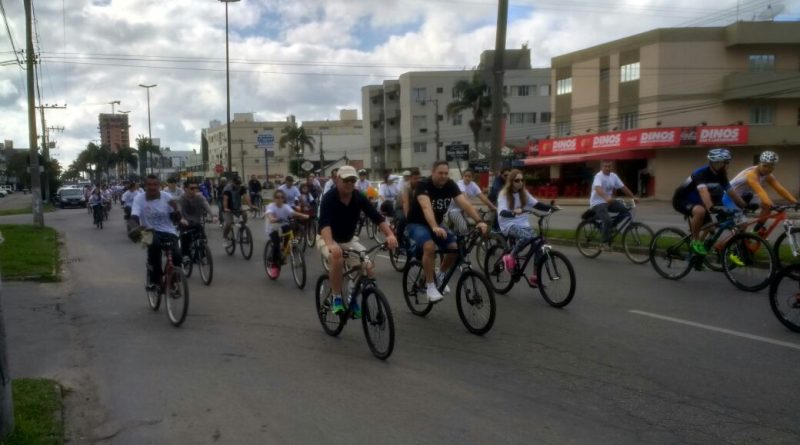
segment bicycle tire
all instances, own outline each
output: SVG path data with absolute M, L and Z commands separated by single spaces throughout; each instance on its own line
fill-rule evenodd
M 271 259 L 272 255 L 273 245 L 274 244 L 272 240 L 268 240 L 266 243 L 264 248 L 263 259 L 264 270 L 267 277 L 271 280 L 275 280 L 280 276 L 278 275 L 274 276 L 274 277 L 270 275 L 270 268 L 272 265 L 272 261 Z
M 403 281 L 402 283 L 404 299 L 412 314 L 423 317 L 430 313 L 433 307 L 433 303 L 429 302 L 425 292 L 424 273 L 422 264 L 419 260 L 411 259 L 403 271 Z
M 800 305 L 797 304 L 797 295 L 800 294 L 800 263 L 794 263 L 787 266 L 778 271 L 771 283 L 769 291 L 769 297 L 770 307 L 773 313 L 776 317 L 785 327 L 794 332 L 800 332 Z
M 393 268 L 398 272 L 403 272 L 403 271 L 408 263 L 408 256 L 406 248 L 398 247 L 394 251 L 390 251 L 389 254 L 390 262 Z
M 753 233 L 737 233 L 726 243 L 722 253 L 723 271 L 728 280 L 738 289 L 750 292 L 756 292 L 766 288 L 775 272 L 776 261 L 774 257 L 774 252 L 769 242 Z M 732 263 L 731 254 L 737 255 L 744 264 L 740 267 Z
M 295 284 L 300 289 L 304 289 L 306 282 L 306 267 L 303 258 L 302 247 L 298 244 L 292 244 L 290 255 L 290 262 L 292 269 L 292 274 Z
M 239 228 L 239 236 L 240 252 L 246 260 L 250 260 L 252 256 L 253 250 L 253 239 L 251 229 L 247 226 L 243 226 Z
M 704 257 L 703 261 L 703 265 L 709 269 L 715 272 L 723 272 L 724 269 L 723 264 L 723 260 L 722 251 L 718 250 L 714 245 L 709 249 L 709 253 Z
M 161 301 L 161 296 L 160 289 L 156 289 L 152 291 L 147 290 L 147 286 L 145 289 L 149 308 L 154 311 L 158 311 Z M 146 281 L 146 287 L 149 281 L 146 274 Z
M 368 219 L 365 224 L 366 226 L 366 232 L 369 239 L 376 240 L 376 227 L 374 223 L 373 223 L 371 219 Z
M 495 232 L 491 232 L 487 238 L 481 238 L 478 242 L 474 250 L 475 252 L 475 257 L 476 263 L 482 270 L 484 274 L 488 272 L 484 269 L 486 255 L 493 246 L 498 245 L 502 246 L 504 248 L 508 248 L 508 246 L 505 238 L 502 234 Z
M 636 264 L 646 264 L 649 260 L 649 246 L 650 242 L 653 238 L 654 234 L 653 230 L 644 223 L 635 222 L 628 225 L 622 235 L 622 239 L 623 249 L 627 258 L 632 262 Z
M 502 295 L 508 293 L 517 281 L 512 272 L 507 271 L 503 259 L 508 250 L 499 245 L 495 245 L 490 248 L 484 259 L 483 269 L 490 284 L 495 292 Z
M 227 239 L 227 243 L 225 245 L 224 249 L 228 256 L 232 256 L 235 252 L 236 248 L 236 241 L 235 237 L 234 232 L 235 229 L 232 227 Z
M 189 255 L 191 259 L 188 263 L 184 263 L 181 258 L 181 268 L 183 272 L 187 279 L 191 277 L 193 270 L 193 265 L 198 255 L 197 251 L 197 247 L 194 241 L 190 248 L 190 253 Z
M 542 254 L 536 265 L 536 271 L 538 279 L 538 288 L 544 300 L 553 307 L 562 308 L 568 305 L 574 297 L 576 286 L 576 277 L 573 266 L 567 257 L 562 252 L 551 250 Z M 557 289 L 565 289 L 567 292 L 560 293 L 556 292 Z M 569 282 L 565 287 L 564 283 L 564 278 L 568 278 Z
M 198 258 L 198 268 L 201 279 L 204 285 L 210 285 L 213 279 L 213 259 L 210 248 L 209 249 L 208 245 L 203 244 L 201 253 L 199 253 Z
M 595 258 L 600 255 L 602 251 L 601 246 L 602 234 L 600 228 L 595 221 L 591 220 L 581 221 L 577 228 L 575 237 L 577 249 L 584 256 L 588 258 Z
M 493 289 L 483 275 L 476 271 L 469 269 L 461 273 L 457 284 L 456 297 L 456 305 L 460 319 L 469 332 L 476 335 L 484 335 L 492 328 L 496 314 L 496 306 Z M 479 291 L 478 287 L 484 287 Z
M 376 287 L 369 286 L 362 294 L 362 325 L 367 343 L 372 354 L 380 360 L 386 360 L 393 352 L 395 341 L 395 330 L 393 317 L 388 301 L 382 291 Z
M 677 280 L 686 276 L 690 271 L 694 261 L 694 257 L 690 249 L 690 238 L 686 233 L 676 228 L 668 227 L 657 231 L 652 240 L 650 246 L 650 260 L 651 264 L 657 273 L 664 278 L 672 280 Z
M 378 244 L 382 244 L 386 242 L 386 238 L 382 231 L 376 226 L 373 223 L 373 238 Z
M 169 285 L 166 290 L 165 301 L 167 316 L 171 324 L 176 327 L 181 326 L 187 316 L 189 303 L 189 294 L 188 281 L 180 268 L 173 268 Z
M 310 219 L 307 224 L 305 241 L 307 247 L 312 248 L 315 246 L 316 241 L 317 227 L 317 223 L 316 219 Z
M 785 230 L 776 240 L 773 246 L 777 263 L 777 270 L 781 270 L 790 265 L 800 262 L 800 256 L 796 257 L 793 254 L 791 244 Z M 800 233 L 800 228 L 792 227 L 790 233 L 800 248 L 800 237 L 796 234 Z
M 329 335 L 334 337 L 339 335 L 345 326 L 347 319 L 344 315 L 337 315 L 333 313 L 331 309 L 332 299 L 329 277 L 327 273 L 320 276 L 317 281 L 315 288 L 315 299 L 318 318 L 324 331 Z

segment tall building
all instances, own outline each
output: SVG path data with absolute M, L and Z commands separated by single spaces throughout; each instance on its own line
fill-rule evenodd
M 435 159 L 444 159 L 447 145 L 462 144 L 469 146 L 470 161 L 485 162 L 491 146 L 491 115 L 487 112 L 481 125 L 477 147 L 470 122 L 474 118 L 470 109 L 448 116 L 447 109 L 449 104 L 458 100 L 455 84 L 460 81 L 470 81 L 477 74 L 490 86 L 494 51 L 485 51 L 481 56 L 481 63 L 476 70 L 417 72 L 404 73 L 396 80 L 387 80 L 381 85 L 370 85 L 362 88 L 362 105 L 366 141 L 372 152 L 371 161 L 373 166 L 397 171 L 415 166 L 428 170 Z M 524 48 L 519 50 L 508 50 L 505 62 L 504 88 L 506 115 L 504 133 L 507 147 L 527 146 L 529 141 L 545 138 L 550 132 L 550 98 L 551 90 L 550 69 L 532 69 L 530 63 L 530 49 Z
M 101 140 L 101 146 L 108 147 L 113 153 L 122 148 L 130 148 L 129 126 L 127 114 L 106 114 L 104 113 L 99 115 L 99 128 Z
M 358 118 L 357 109 L 342 109 L 339 120 L 311 121 L 303 121 L 302 125 L 308 134 L 314 138 L 315 150 L 305 156 L 310 160 L 314 160 L 317 167 L 321 161 L 320 154 L 324 157 L 325 165 L 323 174 L 329 174 L 328 168 L 346 163 L 357 168 L 371 168 L 370 151 L 364 135 L 364 121 Z
M 588 182 L 598 169 L 600 158 L 617 160 L 616 170 L 630 187 L 662 199 L 669 199 L 676 186 L 695 168 L 704 164 L 707 149 L 713 146 L 731 146 L 734 159 L 728 171 L 733 174 L 750 165 L 761 151 L 768 149 L 778 152 L 781 158 L 775 174 L 797 195 L 800 181 L 797 173 L 800 163 L 800 22 L 738 22 L 725 27 L 658 29 L 552 58 L 552 83 L 556 86 L 552 102 L 554 117 L 550 133 L 557 138 L 539 144 L 539 157 L 525 159 L 524 164 L 541 172 L 545 181 L 558 184 L 562 193 L 566 188 L 588 194 Z

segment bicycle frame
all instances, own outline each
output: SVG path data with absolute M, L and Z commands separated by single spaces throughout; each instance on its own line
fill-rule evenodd
M 457 254 L 456 260 L 450 269 L 446 272 L 444 277 L 438 287 L 439 291 L 442 292 L 454 274 L 456 270 L 471 269 L 471 262 L 469 259 L 470 254 L 477 244 L 477 242 L 482 235 L 479 229 L 474 228 L 468 235 L 457 235 L 457 249 L 437 249 L 436 254 Z

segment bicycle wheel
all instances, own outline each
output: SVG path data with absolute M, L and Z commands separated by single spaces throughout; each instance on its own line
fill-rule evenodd
M 406 248 L 400 247 L 398 246 L 394 251 L 390 251 L 389 254 L 390 262 L 393 268 L 398 272 L 402 272 L 408 262 L 408 256 Z
M 334 314 L 331 308 L 332 304 L 332 294 L 328 274 L 324 274 L 318 278 L 315 288 L 315 298 L 318 317 L 324 331 L 329 335 L 334 336 L 338 336 L 343 329 L 346 322 L 346 316 Z
M 210 248 L 205 244 L 203 244 L 201 249 L 198 249 L 197 263 L 201 279 L 204 285 L 210 285 L 213 278 L 213 259 Z
M 388 301 L 380 289 L 373 287 L 369 287 L 362 293 L 362 325 L 367 343 L 374 356 L 382 360 L 387 359 L 391 354 L 394 347 L 395 335 L 394 323 L 392 313 Z
M 154 311 L 158 311 L 161 301 L 161 296 L 160 289 L 157 288 L 153 290 L 148 290 L 146 286 L 146 294 L 148 302 L 149 307 Z M 150 282 L 146 274 L 146 284 Z
M 538 279 L 539 291 L 546 302 L 552 306 L 558 308 L 564 307 L 570 303 L 574 296 L 576 285 L 576 277 L 572 264 L 563 253 L 551 250 L 542 254 L 536 265 L 536 271 Z
M 310 248 L 314 247 L 316 242 L 317 228 L 317 223 L 316 219 L 312 219 L 308 221 L 306 228 L 306 234 L 305 238 L 306 246 Z
M 474 250 L 475 252 L 475 264 L 478 264 L 485 274 L 487 272 L 484 268 L 486 264 L 485 260 L 487 254 L 492 247 L 497 245 L 503 247 L 504 249 L 508 247 L 505 238 L 501 233 L 493 232 L 486 238 L 481 238 L 478 242 Z
M 785 230 L 776 240 L 773 248 L 775 255 L 777 265 L 777 269 L 781 270 L 786 267 L 799 261 L 800 257 L 800 228 L 792 227 L 788 236 Z M 798 247 L 798 256 L 794 255 L 793 245 Z
M 757 235 L 752 233 L 740 233 L 733 236 L 726 244 L 722 253 L 723 271 L 730 282 L 739 289 L 751 292 L 755 292 L 766 288 L 775 271 L 776 262 L 772 248 L 768 242 Z
M 783 325 L 794 332 L 800 332 L 800 277 L 800 264 L 795 263 L 783 268 L 777 273 L 770 286 L 769 295 L 770 306 L 774 314 Z
M 508 252 L 503 246 L 495 245 L 490 248 L 484 259 L 483 269 L 485 270 L 487 278 L 494 291 L 502 295 L 510 291 L 516 281 L 513 275 L 513 271 L 507 271 L 502 257 Z
M 595 222 L 596 221 L 582 221 L 578 226 L 576 230 L 576 244 L 580 253 L 586 257 L 591 258 L 596 258 L 602 252 L 601 247 L 602 234 L 600 228 Z
M 376 240 L 376 227 L 374 223 L 373 223 L 371 219 L 368 219 L 365 223 L 366 227 L 366 231 L 368 238 L 373 239 L 371 240 Z
M 183 262 L 181 258 L 181 268 L 183 272 L 187 279 L 190 278 L 193 271 L 193 265 L 196 260 L 196 258 L 199 254 L 197 251 L 197 247 L 193 241 L 189 254 L 191 261 L 187 262 Z
M 433 309 L 433 303 L 429 302 L 426 294 L 425 275 L 421 262 L 415 259 L 411 259 L 403 272 L 403 283 L 402 281 L 404 299 L 408 307 L 413 314 L 419 316 L 425 316 Z
M 462 322 L 469 332 L 478 335 L 483 335 L 489 331 L 493 325 L 496 313 L 494 292 L 484 276 L 476 271 L 472 270 L 465 270 L 461 275 L 457 284 L 456 299 L 457 310 Z
M 723 261 L 722 250 L 717 248 L 716 246 L 712 246 L 709 250 L 709 254 L 705 256 L 703 260 L 703 264 L 711 270 L 717 272 L 722 272 L 724 268 L 723 267 Z
M 650 227 L 642 223 L 635 222 L 628 225 L 622 235 L 622 241 L 625 254 L 630 261 L 636 264 L 644 264 L 648 262 L 649 258 L 649 242 L 653 239 L 654 233 Z
M 306 269 L 301 244 L 299 243 L 293 243 L 290 254 L 290 262 L 292 269 L 292 273 L 295 284 L 299 289 L 303 289 L 306 283 Z
M 373 223 L 373 238 L 377 243 L 382 244 L 386 242 L 386 238 L 382 231 L 376 226 Z
M 225 251 L 230 257 L 234 254 L 236 247 L 236 240 L 234 234 L 234 232 L 235 228 L 231 228 L 231 230 L 227 238 L 225 246 Z
M 683 278 L 690 272 L 693 259 L 693 255 L 690 249 L 690 237 L 682 231 L 678 229 L 669 227 L 660 230 L 654 235 L 650 245 L 649 253 L 649 257 L 651 264 L 657 273 L 666 279 L 675 280 Z
M 264 269 L 265 273 L 270 280 L 276 280 L 279 276 L 279 274 L 271 275 L 270 270 L 273 264 L 272 258 L 273 248 L 273 244 L 274 244 L 272 240 L 268 240 L 264 247 L 263 260 Z
M 166 310 L 170 323 L 174 326 L 179 327 L 184 321 L 188 312 L 189 298 L 189 292 L 187 279 L 179 268 L 173 268 L 172 276 L 167 287 L 165 299 Z
M 253 249 L 253 243 L 252 232 L 248 226 L 242 226 L 239 230 L 239 237 L 240 251 L 243 257 L 248 260 L 252 257 Z

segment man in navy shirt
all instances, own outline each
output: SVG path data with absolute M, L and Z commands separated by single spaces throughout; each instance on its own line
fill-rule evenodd
M 317 245 L 322 255 L 329 263 L 329 274 L 333 298 L 332 309 L 335 314 L 341 314 L 344 310 L 342 299 L 343 263 L 343 249 L 350 249 L 360 251 L 366 251 L 365 247 L 359 243 L 355 236 L 358 220 L 362 211 L 373 221 L 384 234 L 389 248 L 393 250 L 397 247 L 397 240 L 383 217 L 362 193 L 355 190 L 355 186 L 358 175 L 352 166 L 342 166 L 338 172 L 339 180 L 335 189 L 324 195 L 320 205 L 320 215 L 319 219 L 320 235 Z M 355 317 L 360 317 L 360 308 L 354 298 L 350 303 Z M 371 264 L 367 273 L 372 274 Z

